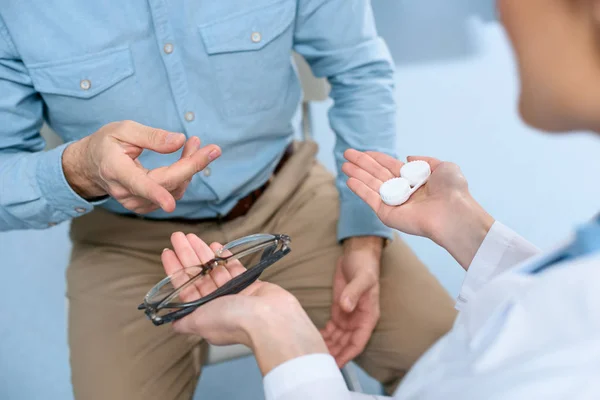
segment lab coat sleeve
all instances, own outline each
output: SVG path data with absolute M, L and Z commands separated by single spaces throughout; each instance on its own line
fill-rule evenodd
M 521 262 L 526 260 L 535 255 L 540 253 L 539 249 L 510 229 L 499 222 L 497 220 L 491 228 L 474 257 L 468 269 L 455 307 L 460 310 L 479 289 L 494 277 Z
M 264 379 L 265 400 L 272 400 L 373 400 L 377 399 L 382 400 L 390 398 L 350 392 L 347 387 L 340 371 L 337 366 L 333 357 L 328 354 L 312 354 L 290 360 L 280 365 L 268 373 Z

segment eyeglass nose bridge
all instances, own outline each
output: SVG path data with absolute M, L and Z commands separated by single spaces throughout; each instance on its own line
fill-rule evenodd
M 174 289 L 171 293 L 158 303 L 156 307 L 156 311 L 161 310 L 167 304 L 173 300 L 177 296 L 185 289 L 193 284 L 199 279 L 212 271 L 216 267 L 221 264 L 226 262 L 228 260 L 225 258 L 218 257 L 202 265 L 202 270 L 198 274 L 194 276 L 178 288 Z

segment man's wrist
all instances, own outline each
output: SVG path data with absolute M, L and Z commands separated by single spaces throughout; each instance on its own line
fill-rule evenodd
M 439 218 L 439 223 L 433 228 L 429 237 L 436 243 L 447 250 L 466 271 L 476 253 L 495 221 L 493 217 L 488 213 L 468 194 L 455 196 L 450 203 L 450 207 L 445 211 L 446 217 Z
M 289 360 L 309 354 L 328 353 L 327 348 L 319 332 L 297 301 L 294 298 L 296 304 L 291 300 L 288 305 L 275 309 L 270 307 L 264 307 L 253 315 L 251 319 L 245 322 L 243 328 L 249 339 L 248 345 L 252 348 L 263 376 L 279 365 Z
M 91 180 L 86 173 L 86 169 L 82 164 L 85 157 L 85 143 L 88 138 L 84 138 L 67 146 L 63 154 L 62 159 L 63 172 L 67 181 L 71 187 L 78 195 L 87 200 L 98 198 L 108 194 L 100 187 Z
M 356 237 L 349 237 L 343 241 L 344 250 L 369 250 L 375 252 L 379 257 L 387 239 L 377 236 L 358 236 Z

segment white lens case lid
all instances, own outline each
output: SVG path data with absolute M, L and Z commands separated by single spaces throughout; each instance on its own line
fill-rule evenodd
M 431 168 L 427 162 L 422 160 L 416 160 L 404 164 L 400 171 L 400 177 L 391 179 L 382 184 L 380 188 L 380 195 L 384 203 L 390 206 L 398 206 L 406 202 L 415 191 L 426 183 L 431 173 Z
M 383 201 L 388 205 L 392 206 L 396 206 L 401 204 L 408 200 L 410 196 L 411 188 L 410 184 L 408 180 L 402 177 L 398 177 L 389 180 L 382 184 L 380 188 L 380 195 Z

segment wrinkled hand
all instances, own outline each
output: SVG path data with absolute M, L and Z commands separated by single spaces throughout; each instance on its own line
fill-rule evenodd
M 379 294 L 379 279 L 381 247 L 383 242 L 381 238 L 352 238 L 346 240 L 344 253 L 338 261 L 334 278 L 332 311 L 331 319 L 321 332 L 329 350 L 340 368 L 360 354 L 365 348 L 380 317 Z M 375 240 L 366 246 L 363 239 Z
M 326 352 L 326 347 L 316 328 L 301 307 L 296 298 L 279 286 L 258 280 L 238 294 L 220 297 L 196 309 L 193 313 L 173 323 L 173 327 L 177 332 L 197 335 L 216 345 L 243 344 L 253 349 L 261 371 L 265 374 L 285 361 L 307 354 Z M 206 262 L 213 258 L 222 245 L 217 243 L 207 245 L 194 234 L 173 233 L 171 240 L 174 250 L 165 249 L 161 257 L 165 271 L 169 276 L 186 267 L 196 266 Z M 196 281 L 196 285 L 180 295 L 183 301 L 191 301 L 207 295 L 246 270 L 237 260 L 213 269 L 210 274 Z
M 183 195 L 192 177 L 220 155 L 220 150 L 215 144 L 200 148 L 200 140 L 194 136 L 186 142 L 185 135 L 148 127 L 131 121 L 109 123 L 93 134 L 68 146 L 63 155 L 63 167 L 67 181 L 78 194 L 87 199 L 110 195 L 129 210 L 141 214 L 147 213 L 160 208 L 167 212 L 175 211 L 176 203 Z M 165 154 L 177 151 L 184 146 L 180 159 L 171 165 L 151 170 L 145 169 L 137 159 L 145 149 Z

